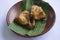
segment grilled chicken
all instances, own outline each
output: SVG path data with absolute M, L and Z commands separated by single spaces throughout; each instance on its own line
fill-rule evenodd
M 29 12 L 28 11 L 25 11 L 21 12 L 18 16 L 17 15 L 15 19 L 19 24 L 26 25 L 29 23 Z
M 35 18 L 33 19 L 38 20 L 46 17 L 46 15 L 42 8 L 38 6 L 34 5 L 33 5 L 31 9 L 31 15 Z

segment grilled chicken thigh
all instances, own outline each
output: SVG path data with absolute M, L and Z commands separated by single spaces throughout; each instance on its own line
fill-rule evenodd
M 31 9 L 31 15 L 35 18 L 33 19 L 38 20 L 46 17 L 46 15 L 42 8 L 38 6 L 34 5 L 33 5 Z

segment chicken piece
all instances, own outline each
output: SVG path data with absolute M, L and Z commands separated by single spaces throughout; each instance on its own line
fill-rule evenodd
M 31 23 L 30 19 L 30 15 L 28 11 L 22 11 L 17 17 L 16 15 L 15 21 L 20 24 L 23 25 L 29 25 L 29 28 L 32 29 L 33 29 L 35 25 L 33 25 L 34 23 L 33 22 Z
M 20 24 L 25 25 L 29 24 L 29 12 L 28 11 L 24 11 L 22 12 L 17 16 L 16 16 L 15 20 Z
M 31 15 L 35 18 L 33 19 L 38 20 L 46 17 L 46 15 L 42 8 L 38 6 L 34 5 L 33 5 L 31 9 Z

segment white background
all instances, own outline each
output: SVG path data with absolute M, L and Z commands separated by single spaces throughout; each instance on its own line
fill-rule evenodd
M 23 38 L 15 34 L 7 28 L 6 20 L 6 16 L 9 9 L 16 3 L 20 1 L 21 0 L 0 0 L 0 40 L 60 40 L 60 24 L 59 26 L 60 22 L 60 0 L 43 0 L 49 3 L 54 9 L 56 14 L 56 20 L 54 25 L 51 30 L 42 36 L 41 36 L 34 38 Z

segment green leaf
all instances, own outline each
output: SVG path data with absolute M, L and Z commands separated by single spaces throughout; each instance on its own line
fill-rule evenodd
M 22 12 L 24 10 L 30 11 L 31 8 L 33 4 L 32 0 L 23 0 L 23 4 L 22 4 L 21 8 Z
M 45 27 L 46 21 L 42 22 L 44 21 L 36 21 L 35 28 L 34 29 L 29 31 L 28 34 L 30 36 L 39 34 L 43 31 Z
M 19 25 L 14 22 L 12 23 L 7 27 L 10 29 L 19 34 L 25 35 L 28 31 L 27 29 L 21 28 L 23 27 Z

